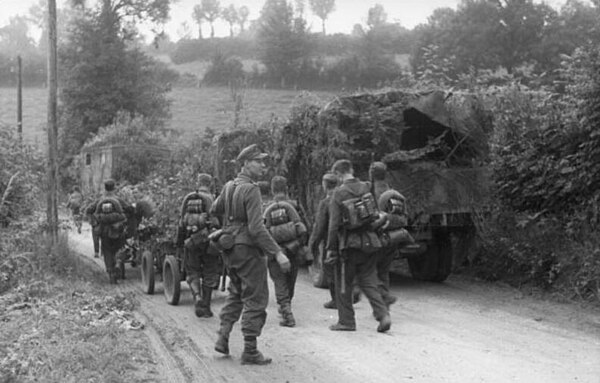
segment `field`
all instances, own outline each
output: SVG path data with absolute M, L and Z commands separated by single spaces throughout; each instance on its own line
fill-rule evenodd
M 168 126 L 187 135 L 201 134 L 205 128 L 209 127 L 217 131 L 226 131 L 232 127 L 234 116 L 235 106 L 233 94 L 229 88 L 207 87 L 200 88 L 175 88 L 169 93 L 169 97 L 172 101 L 172 118 Z M 261 123 L 273 118 L 284 120 L 289 116 L 291 107 L 305 100 L 310 100 L 314 102 L 326 102 L 333 97 L 334 93 L 322 92 L 310 93 L 301 91 L 287 90 L 252 89 L 241 89 L 238 93 L 242 101 L 240 112 L 241 122 Z M 25 140 L 30 143 L 44 146 L 47 141 L 46 130 L 47 90 L 43 88 L 24 88 L 23 93 L 23 135 Z M 0 88 L 0 123 L 16 125 L 16 89 L 8 88 Z

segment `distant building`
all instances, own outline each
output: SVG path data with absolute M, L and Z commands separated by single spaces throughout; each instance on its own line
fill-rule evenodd
M 80 175 L 82 192 L 86 194 L 91 194 L 103 191 L 103 181 L 109 178 L 115 178 L 115 170 L 118 168 L 120 159 L 125 153 L 135 148 L 142 148 L 146 150 L 153 156 L 165 158 L 169 156 L 170 152 L 167 148 L 159 146 L 145 145 L 134 145 L 112 144 L 111 145 L 97 146 L 83 148 L 81 152 L 81 164 Z

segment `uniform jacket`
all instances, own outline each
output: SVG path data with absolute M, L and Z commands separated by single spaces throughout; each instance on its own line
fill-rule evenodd
M 275 254 L 281 250 L 268 231 L 265 226 L 262 214 L 262 203 L 260 190 L 257 184 L 252 180 L 250 176 L 242 171 L 237 176 L 233 181 L 229 181 L 223 188 L 221 193 L 214 202 L 211 210 L 211 214 L 222 218 L 223 227 L 230 226 L 234 226 L 234 243 L 257 247 L 261 249 L 269 258 L 274 258 Z M 231 197 L 231 210 L 229 213 L 232 219 L 230 223 L 226 216 L 226 207 L 230 202 L 226 200 L 234 185 L 236 185 Z
M 329 194 L 319 202 L 316 213 L 315 220 L 311 234 L 309 240 L 309 249 L 314 250 L 314 247 L 323 241 L 327 241 L 329 218 L 329 205 L 331 198 L 331 194 Z

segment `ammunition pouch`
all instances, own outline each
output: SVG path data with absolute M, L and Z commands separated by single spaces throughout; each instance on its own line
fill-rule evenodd
M 394 247 L 402 245 L 410 244 L 415 243 L 414 239 L 406 229 L 397 229 L 395 230 L 387 231 L 382 233 L 380 237 L 383 247 Z

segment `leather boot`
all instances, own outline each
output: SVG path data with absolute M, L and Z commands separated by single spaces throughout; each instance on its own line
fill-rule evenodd
M 391 317 L 387 314 L 379 321 L 380 322 L 377 328 L 377 332 L 382 332 L 380 333 L 387 332 L 391 327 Z
M 218 338 L 215 344 L 214 350 L 218 352 L 229 356 L 229 336 L 232 330 L 232 325 L 221 323 L 220 328 L 218 331 Z
M 283 319 L 279 322 L 280 326 L 289 327 L 294 327 L 296 324 L 295 319 L 291 310 L 291 305 L 289 304 L 284 304 L 280 306 L 279 311 Z
M 329 287 L 330 297 L 331 295 L 331 300 L 323 304 L 324 308 L 329 309 L 337 309 L 337 307 L 335 299 L 335 288 L 332 282 Z
M 202 286 L 202 295 L 200 300 L 196 302 L 196 307 L 195 312 L 197 317 L 204 318 L 209 318 L 213 316 L 213 314 L 210 307 L 211 305 L 212 292 L 213 288 L 208 286 Z
M 271 363 L 273 359 L 264 357 L 262 353 L 257 350 L 257 342 L 256 337 L 250 336 L 244 336 L 244 349 L 241 358 L 241 365 L 265 365 Z
M 194 302 L 194 307 L 196 316 L 200 317 L 202 313 L 201 302 L 201 296 L 202 292 L 200 282 L 198 279 L 190 279 L 192 280 L 188 280 L 188 284 L 192 293 Z

